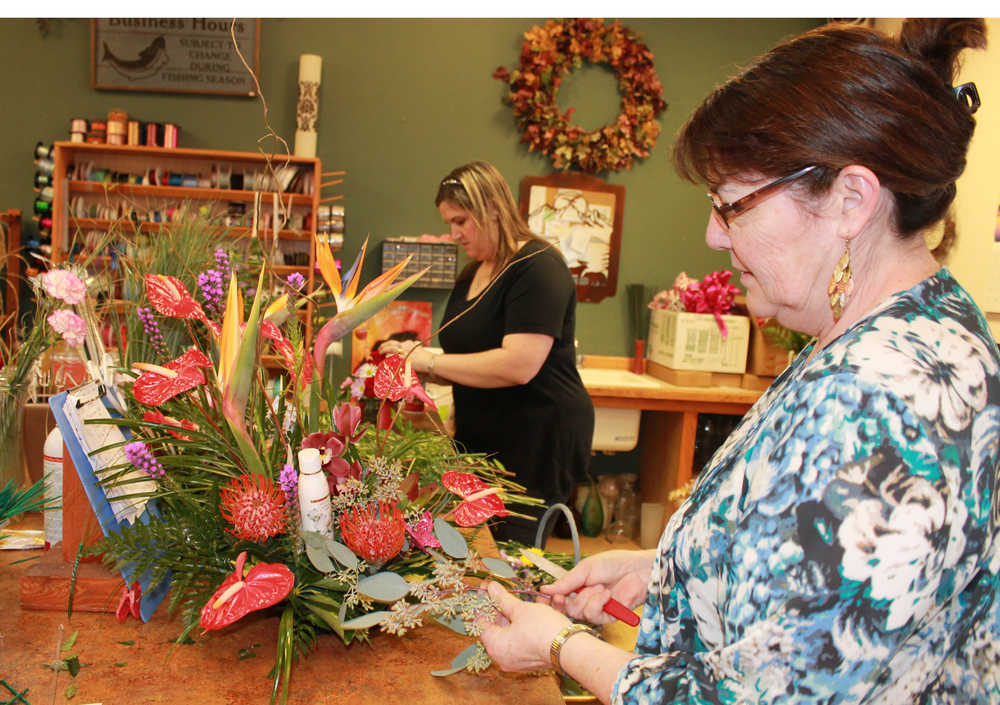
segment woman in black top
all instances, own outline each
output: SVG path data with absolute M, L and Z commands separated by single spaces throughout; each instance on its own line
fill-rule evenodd
M 527 489 L 527 493 L 551 503 L 568 501 L 575 480 L 584 478 L 589 461 L 595 412 L 575 366 L 575 285 L 558 249 L 530 232 L 502 175 L 490 163 L 474 162 L 454 169 L 440 184 L 435 202 L 455 239 L 473 261 L 462 271 L 449 298 L 439 339 L 445 354 L 435 354 L 408 343 L 385 343 L 384 352 L 409 352 L 414 369 L 452 381 L 456 423 L 455 440 L 468 451 L 493 454 Z M 537 522 L 509 516 L 490 525 L 496 539 L 534 543 Z

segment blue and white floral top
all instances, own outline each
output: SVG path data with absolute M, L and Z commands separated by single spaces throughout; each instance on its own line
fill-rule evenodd
M 1000 356 L 981 312 L 945 268 L 911 289 L 893 296 L 809 361 L 806 349 L 762 396 L 707 465 L 689 499 L 674 513 L 660 541 L 636 648 L 638 654 L 620 674 L 612 693 L 614 703 L 956 704 L 1000 703 L 1000 476 Z

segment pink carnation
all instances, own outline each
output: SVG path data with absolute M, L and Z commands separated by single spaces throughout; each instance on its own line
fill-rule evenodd
M 72 346 L 83 345 L 86 336 L 84 319 L 68 309 L 58 309 L 48 316 L 47 321 L 57 333 L 61 334 L 66 341 Z
M 59 299 L 70 305 L 82 304 L 86 294 L 86 287 L 78 276 L 67 270 L 58 269 L 41 274 L 42 284 L 49 295 Z

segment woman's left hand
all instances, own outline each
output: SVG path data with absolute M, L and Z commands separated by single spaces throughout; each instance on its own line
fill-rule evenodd
M 513 671 L 517 672 L 547 670 L 551 668 L 549 649 L 552 641 L 561 629 L 571 624 L 568 618 L 548 605 L 523 601 L 512 595 L 500 585 L 494 582 L 488 582 L 486 588 L 489 595 L 497 605 L 501 614 L 496 623 L 481 622 L 481 640 L 492 660 L 504 671 Z

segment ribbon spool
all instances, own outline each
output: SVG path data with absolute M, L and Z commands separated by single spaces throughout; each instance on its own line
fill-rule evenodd
M 52 184 L 52 179 L 50 174 L 36 172 L 34 176 L 34 185 L 37 190 L 43 187 L 48 186 Z
M 35 189 L 38 194 L 37 198 L 44 201 L 51 202 L 54 197 L 54 191 L 52 186 L 46 186 L 39 189 Z
M 35 161 L 35 166 L 38 168 L 39 172 L 45 175 L 51 175 L 54 170 L 54 162 L 49 157 L 44 159 L 39 159 Z
M 33 206 L 34 214 L 41 216 L 50 216 L 52 212 L 52 206 L 51 202 L 38 199 L 35 199 Z
M 34 159 L 47 159 L 51 157 L 53 152 L 53 148 L 52 145 L 45 146 L 40 140 L 36 145 L 34 151 Z
M 179 132 L 178 126 L 172 123 L 165 123 L 163 126 L 163 135 L 162 146 L 169 148 L 175 148 L 178 146 Z
M 128 121 L 127 123 L 126 140 L 128 145 L 141 145 L 141 136 L 140 123 L 137 121 Z

